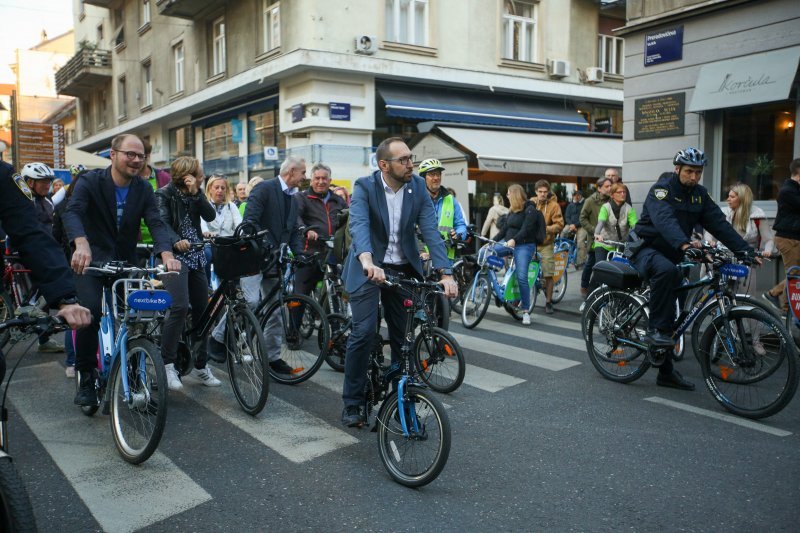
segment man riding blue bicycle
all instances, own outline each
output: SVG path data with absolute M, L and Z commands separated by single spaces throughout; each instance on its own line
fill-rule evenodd
M 645 201 L 641 217 L 628 239 L 628 247 L 633 255 L 631 261 L 642 277 L 649 282 L 651 288 L 648 343 L 652 348 L 673 346 L 675 342 L 672 337 L 675 303 L 675 288 L 680 286 L 682 277 L 677 265 L 683 258 L 698 259 L 703 255 L 697 242 L 692 242 L 691 234 L 699 224 L 731 250 L 753 252 L 752 248 L 737 234 L 705 187 L 699 184 L 707 159 L 703 152 L 692 147 L 678 152 L 674 158 L 674 172 L 663 173 L 651 188 Z M 694 384 L 684 379 L 673 367 L 672 359 L 668 356 L 659 369 L 657 385 L 684 390 L 694 390 Z

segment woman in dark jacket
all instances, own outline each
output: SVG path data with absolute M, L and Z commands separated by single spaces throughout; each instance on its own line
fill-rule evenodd
M 156 191 L 156 199 L 161 219 L 169 231 L 175 256 L 182 264 L 180 275 L 163 277 L 164 288 L 171 294 L 173 302 L 162 329 L 161 349 L 170 390 L 179 390 L 183 387 L 174 364 L 176 360 L 178 343 L 183 330 L 190 303 L 195 318 L 201 316 L 206 307 L 208 299 L 208 283 L 205 271 L 206 259 L 202 247 L 192 247 L 191 244 L 202 243 L 201 217 L 208 223 L 216 218 L 216 211 L 202 192 L 203 170 L 198 160 L 192 157 L 183 156 L 176 159 L 171 166 L 171 183 Z M 189 375 L 206 386 L 218 386 L 222 383 L 215 378 L 206 364 L 206 350 L 204 345 L 195 360 L 195 367 Z
M 509 255 L 513 253 L 523 312 L 522 321 L 523 325 L 531 325 L 530 316 L 531 306 L 530 289 L 527 276 L 530 263 L 536 251 L 535 235 L 537 234 L 537 226 L 540 222 L 540 217 L 534 205 L 528 201 L 524 190 L 520 185 L 514 184 L 509 187 L 507 194 L 510 204 L 510 210 L 507 216 L 505 227 L 495 236 L 494 240 L 499 241 L 505 240 L 505 247 L 498 246 L 498 256 Z

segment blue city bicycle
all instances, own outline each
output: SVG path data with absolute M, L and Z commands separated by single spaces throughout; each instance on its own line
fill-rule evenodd
M 543 285 L 540 279 L 540 263 L 541 257 L 537 251 L 529 265 L 528 278 L 530 294 L 530 309 L 522 309 L 518 304 L 520 299 L 518 286 L 515 275 L 516 267 L 512 260 L 503 277 L 502 282 L 498 278 L 498 272 L 505 267 L 505 261 L 497 255 L 496 246 L 502 243 L 475 234 L 476 238 L 487 243 L 479 250 L 477 263 L 479 268 L 469 287 L 463 301 L 461 317 L 464 327 L 471 329 L 476 327 L 486 314 L 490 300 L 494 297 L 495 305 L 501 306 L 517 320 L 521 320 L 524 312 L 531 312 L 535 305 L 538 292 Z
M 553 243 L 554 251 L 555 270 L 553 275 L 554 283 L 552 301 L 554 303 L 559 303 L 563 298 L 567 290 L 569 265 L 572 265 L 577 271 L 577 245 L 575 240 L 558 236 Z
M 166 311 L 171 305 L 171 297 L 166 290 L 154 290 L 151 280 L 138 277 L 153 274 L 165 274 L 164 267 L 148 268 L 133 267 L 121 262 L 109 262 L 87 267 L 87 273 L 94 273 L 103 278 L 102 302 L 95 388 L 97 396 L 95 405 L 80 407 L 85 415 L 92 416 L 103 405 L 103 414 L 111 414 L 110 423 L 116 447 L 124 460 L 133 464 L 140 464 L 149 458 L 157 448 L 165 426 L 167 413 L 167 380 L 161 352 L 150 339 L 151 333 L 163 319 Z M 78 375 L 76 386 L 82 381 Z

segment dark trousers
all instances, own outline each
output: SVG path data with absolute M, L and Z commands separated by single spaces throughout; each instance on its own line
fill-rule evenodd
M 176 359 L 178 343 L 182 334 L 190 305 L 193 317 L 198 318 L 203 314 L 208 302 L 208 282 L 204 270 L 192 270 L 182 265 L 179 275 L 164 276 L 163 281 L 164 287 L 172 297 L 172 304 L 162 327 L 161 347 L 164 364 L 174 364 Z M 199 353 L 195 354 L 195 368 L 205 368 L 207 359 L 206 343 L 201 341 Z
M 310 295 L 312 290 L 323 277 L 323 272 L 317 264 L 312 264 L 297 269 L 294 276 L 294 292 L 297 294 Z
M 390 289 L 384 289 L 370 282 L 367 282 L 350 295 L 353 327 L 348 340 L 345 362 L 345 376 L 343 388 L 343 399 L 345 406 L 355 405 L 360 406 L 364 404 L 367 373 L 370 355 L 378 325 L 379 307 L 382 303 L 384 315 L 388 326 L 392 363 L 399 361 L 407 320 L 407 314 L 403 304 L 405 297 L 402 292 Z
M 591 250 L 587 255 L 585 264 L 584 265 L 581 277 L 581 288 L 589 288 L 592 270 L 596 262 L 596 254 Z
M 76 370 L 83 372 L 89 371 L 97 367 L 98 332 L 100 323 L 103 282 L 102 278 L 85 274 L 76 276 L 75 280 L 77 295 L 83 306 L 87 307 L 92 315 L 92 323 L 87 327 L 76 331 L 75 353 L 76 359 L 75 365 Z

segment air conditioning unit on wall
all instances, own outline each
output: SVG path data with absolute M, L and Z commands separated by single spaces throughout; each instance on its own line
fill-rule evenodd
M 378 45 L 377 37 L 369 35 L 360 35 L 355 37 L 355 52 L 361 54 L 371 55 L 375 53 L 377 49 Z
M 587 83 L 602 83 L 604 80 L 604 69 L 597 67 L 590 67 L 586 69 L 586 79 Z
M 553 59 L 549 61 L 549 73 L 550 77 L 557 78 L 562 78 L 570 76 L 570 65 L 569 61 L 563 60 Z

